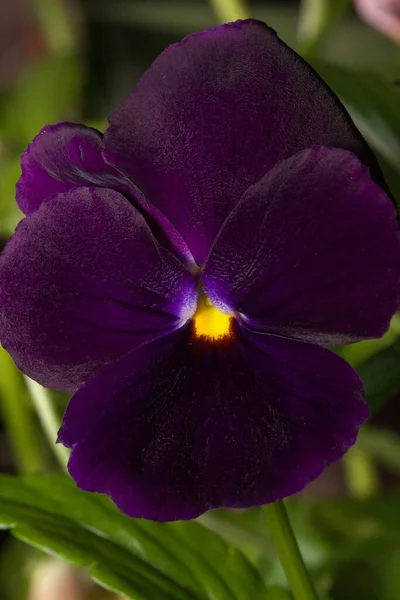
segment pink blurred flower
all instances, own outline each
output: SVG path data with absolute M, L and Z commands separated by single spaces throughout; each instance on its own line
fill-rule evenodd
M 100 587 L 91 580 L 86 572 L 56 559 L 51 558 L 42 560 L 35 567 L 33 571 L 30 583 L 27 600 L 123 600 L 121 597 Z
M 33 573 L 28 596 L 28 600 L 84 600 L 84 596 L 79 578 L 79 573 L 77 569 L 67 564 L 51 559 L 40 562 Z
M 355 5 L 360 15 L 365 21 L 388 37 L 389 37 L 397 43 L 400 44 L 400 0 L 355 0 Z

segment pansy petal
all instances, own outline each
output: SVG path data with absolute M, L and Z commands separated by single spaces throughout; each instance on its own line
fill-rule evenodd
M 136 89 L 110 119 L 110 127 L 104 134 L 106 159 L 130 175 L 151 202 L 175 225 L 186 241 L 199 265 L 204 262 L 215 237 L 226 217 L 246 190 L 262 178 L 278 161 L 314 144 L 327 145 L 350 149 L 380 177 L 375 159 L 339 101 L 308 64 L 277 38 L 275 32 L 262 22 L 249 20 L 231 23 L 191 35 L 163 52 L 141 79 Z
M 191 274 L 167 251 L 156 242 L 143 218 L 122 195 L 109 189 L 79 188 L 46 201 L 38 210 L 22 221 L 0 257 L 0 340 L 21 370 L 45 386 L 72 391 L 101 367 L 141 344 L 176 329 L 192 316 L 197 303 L 197 283 Z
M 195 265 L 192 255 L 180 235 L 164 215 L 151 205 L 133 182 L 104 161 L 102 154 L 104 147 L 102 134 L 95 129 L 70 123 L 60 123 L 44 128 L 28 147 L 21 160 L 22 174 L 17 184 L 17 202 L 24 213 L 29 214 L 37 210 L 43 201 L 60 193 L 66 192 L 72 188 L 91 185 L 113 189 L 125 195 L 131 203 L 143 213 L 157 240 L 176 255 L 183 263 L 194 271 Z
M 98 130 L 81 125 L 63 122 L 58 124 L 45 126 L 28 147 L 21 159 L 22 174 L 17 184 L 17 202 L 22 211 L 26 214 L 30 214 L 36 210 L 44 200 L 75 187 L 93 185 L 101 187 L 118 188 L 118 183 L 123 181 L 123 175 L 119 176 L 116 170 L 104 162 L 102 155 L 103 145 L 103 136 Z
M 361 381 L 353 370 L 339 357 L 320 347 L 293 340 L 241 331 L 216 344 L 194 338 L 189 328 L 143 346 L 107 367 L 78 391 L 69 404 L 58 440 L 73 448 L 68 469 L 80 488 L 107 493 L 126 514 L 161 521 L 194 518 L 206 510 L 221 507 L 243 508 L 270 502 L 299 491 L 329 463 L 338 460 L 355 441 L 358 429 L 368 414 Z
M 400 235 L 394 206 L 382 190 L 370 179 L 368 171 L 354 155 L 344 150 L 315 146 L 281 162 L 256 185 L 250 188 L 227 220 L 211 252 L 202 277 L 206 292 L 211 301 L 225 311 L 234 311 L 254 330 L 299 338 L 328 345 L 343 344 L 382 335 L 400 302 Z

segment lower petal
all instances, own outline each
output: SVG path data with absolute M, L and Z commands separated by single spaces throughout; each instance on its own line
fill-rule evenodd
M 271 502 L 299 491 L 329 464 L 339 459 L 355 441 L 358 429 L 368 414 L 360 379 L 344 361 L 329 351 L 310 344 L 282 338 L 251 333 L 235 326 L 235 334 L 221 342 L 213 343 L 194 338 L 191 326 L 170 336 L 145 345 L 106 368 L 74 396 L 67 409 L 58 440 L 73 449 L 68 469 L 80 488 L 109 494 L 121 510 L 131 516 L 163 521 L 194 518 L 207 510 L 222 507 L 244 508 Z

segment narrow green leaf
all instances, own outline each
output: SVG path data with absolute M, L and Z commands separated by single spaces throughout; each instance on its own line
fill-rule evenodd
M 14 528 L 14 535 L 25 542 L 57 555 L 75 564 L 88 567 L 91 576 L 104 586 L 135 599 L 146 600 L 154 598 L 181 600 L 245 600 L 250 597 L 255 599 L 265 598 L 266 590 L 259 573 L 240 552 L 234 550 L 215 534 L 196 522 L 180 522 L 168 524 L 161 524 L 129 518 L 121 514 L 107 498 L 80 491 L 69 478 L 58 475 L 45 477 L 34 476 L 21 478 L 0 475 L 0 527 Z
M 187 522 L 177 522 L 172 526 L 179 533 L 187 548 L 193 550 L 208 549 L 201 558 L 201 564 L 204 574 L 208 580 L 207 587 L 212 598 L 215 594 L 217 598 L 230 597 L 246 600 L 250 588 L 257 597 L 265 592 L 261 583 L 260 574 L 246 558 L 243 554 L 233 547 L 229 546 L 218 536 L 207 528 L 197 523 L 191 523 L 197 527 L 192 529 L 191 535 L 188 536 Z M 225 578 L 228 571 L 230 578 Z

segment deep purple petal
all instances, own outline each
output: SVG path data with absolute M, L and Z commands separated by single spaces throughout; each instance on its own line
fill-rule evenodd
M 170 253 L 158 245 L 143 218 L 123 196 L 112 190 L 95 188 L 79 188 L 45 202 L 33 214 L 22 221 L 0 257 L 0 340 L 22 371 L 46 386 L 58 389 L 73 390 L 105 364 L 119 357 L 142 343 L 175 330 L 193 315 L 197 300 L 197 285 L 195 280 Z
M 36 210 L 43 201 L 56 195 L 67 191 L 74 187 L 93 185 L 101 187 L 117 188 L 122 187 L 123 177 L 112 167 L 105 162 L 102 156 L 103 144 L 103 136 L 99 131 L 85 126 L 69 123 L 60 123 L 44 127 L 28 147 L 22 157 L 21 161 L 22 175 L 17 184 L 17 202 L 22 211 L 26 214 L 30 214 Z
M 104 161 L 102 154 L 104 147 L 102 134 L 95 129 L 70 123 L 60 123 L 44 127 L 38 135 L 28 147 L 21 160 L 22 174 L 17 184 L 17 202 L 24 214 L 30 214 L 37 210 L 43 201 L 77 187 L 93 185 L 97 187 L 111 188 L 125 195 L 131 203 L 145 214 L 153 233 L 161 244 L 173 251 L 182 262 L 193 269 L 194 261 L 190 252 L 177 231 L 157 209 L 151 205 L 133 182 Z
M 350 149 L 379 176 L 379 170 L 374 158 L 339 101 L 308 64 L 278 39 L 274 31 L 261 22 L 249 20 L 229 24 L 191 35 L 163 52 L 141 79 L 136 89 L 110 119 L 110 127 L 105 133 L 105 158 L 130 175 L 151 202 L 165 214 L 181 233 L 199 264 L 203 263 L 218 231 L 229 213 L 246 190 L 262 178 L 278 161 L 315 144 L 326 145 Z
M 212 302 L 238 314 L 253 329 L 330 345 L 346 343 L 382 335 L 400 302 L 400 235 L 394 206 L 382 190 L 371 181 L 368 170 L 348 151 L 315 146 L 299 153 L 276 166 L 256 185 L 249 189 L 227 220 L 211 252 L 202 277 L 206 292 Z
M 68 406 L 58 440 L 73 448 L 69 466 L 70 472 L 80 488 L 109 494 L 127 515 L 163 521 L 194 518 L 206 510 L 221 507 L 243 508 L 270 502 L 299 491 L 329 463 L 338 460 L 355 441 L 358 429 L 369 413 L 363 398 L 362 384 L 355 372 L 341 359 L 327 350 L 305 343 L 267 335 L 258 335 L 236 328 L 238 336 L 216 344 L 193 339 L 191 327 L 141 347 L 106 368 L 77 392 Z

